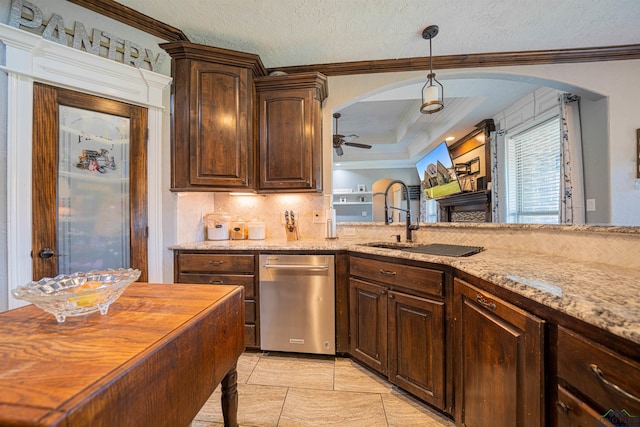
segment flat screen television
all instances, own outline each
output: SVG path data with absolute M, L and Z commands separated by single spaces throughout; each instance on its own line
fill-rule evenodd
M 420 160 L 415 164 L 421 181 L 421 187 L 424 197 L 428 199 L 433 199 L 457 193 L 461 193 L 462 189 L 453 164 L 446 142 L 443 141 L 429 152 Z

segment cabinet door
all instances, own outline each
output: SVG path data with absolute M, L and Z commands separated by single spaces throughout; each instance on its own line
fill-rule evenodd
M 320 110 L 320 102 L 314 98 L 314 89 L 284 89 L 259 92 L 260 141 L 259 146 L 259 190 L 271 190 L 322 191 L 322 156 Z
M 389 380 L 393 383 L 437 407 L 443 410 L 444 402 L 444 303 L 390 291 L 388 298 L 388 310 Z
M 455 339 L 457 376 L 455 390 L 456 421 L 459 425 L 472 426 L 541 426 L 544 420 L 543 387 L 543 321 L 532 315 L 456 278 L 454 283 Z
M 242 189 L 254 187 L 254 153 L 252 141 L 252 103 L 251 72 L 246 68 L 190 59 L 179 59 L 174 61 L 174 123 L 172 153 L 172 190 Z
M 382 374 L 387 375 L 387 292 L 384 287 L 354 279 L 350 279 L 350 339 L 351 355 L 366 365 Z
M 190 184 L 229 188 L 248 187 L 249 181 L 248 175 L 253 165 L 250 146 L 251 92 L 249 82 L 249 71 L 244 68 L 218 64 L 194 62 L 191 74 L 192 83 L 190 112 L 191 116 L 190 143 Z

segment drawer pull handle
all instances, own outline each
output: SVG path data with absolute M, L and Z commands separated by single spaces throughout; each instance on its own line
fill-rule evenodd
M 221 265 L 225 262 L 220 260 L 221 261 L 209 261 L 209 264 L 212 265 Z
M 495 303 L 491 301 L 486 298 L 481 294 L 478 293 L 476 296 L 476 301 L 482 306 L 492 311 L 496 311 L 496 307 Z
M 396 272 L 395 271 L 391 271 L 380 269 L 379 272 L 384 275 L 395 276 L 396 274 Z
M 590 368 L 593 374 L 605 385 L 621 394 L 627 398 L 639 403 L 640 403 L 640 399 L 632 394 L 626 391 L 617 385 L 611 382 L 604 377 L 604 374 L 600 368 L 595 364 L 591 364 Z
M 565 414 L 568 414 L 572 409 L 571 407 L 564 402 L 560 401 L 557 401 L 555 406 Z
M 212 284 L 222 284 L 224 283 L 223 280 L 211 280 L 207 283 Z

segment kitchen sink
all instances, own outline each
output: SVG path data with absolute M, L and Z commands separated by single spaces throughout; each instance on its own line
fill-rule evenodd
M 388 249 L 397 249 L 399 250 L 407 248 L 417 246 L 413 243 L 391 242 L 392 243 L 384 242 L 375 242 L 362 244 L 360 245 L 370 247 Z
M 413 243 L 405 243 L 399 242 L 385 243 L 375 242 L 361 245 L 363 246 L 378 248 L 399 250 L 409 252 L 426 254 L 440 256 L 463 257 L 472 255 L 482 251 L 484 247 L 476 246 L 472 246 L 445 244 L 428 244 L 424 245 Z

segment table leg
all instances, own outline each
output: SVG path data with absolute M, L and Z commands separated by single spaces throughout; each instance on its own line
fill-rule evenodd
M 237 388 L 237 371 L 235 365 L 223 379 L 221 385 L 221 397 L 222 411 L 225 427 L 238 427 L 237 420 L 238 401 Z

